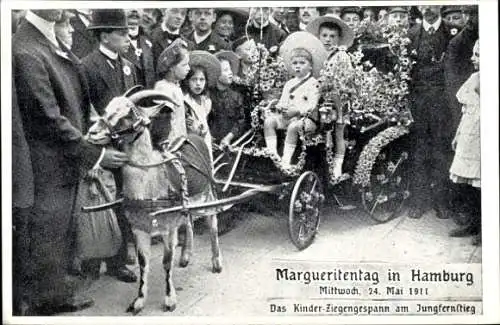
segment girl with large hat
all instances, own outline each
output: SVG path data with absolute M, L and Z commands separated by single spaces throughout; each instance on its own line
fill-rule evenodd
M 194 133 L 204 138 L 206 144 L 209 150 L 211 162 L 213 160 L 212 153 L 212 138 L 208 124 L 208 117 L 212 108 L 212 102 L 207 93 L 208 87 L 215 86 L 219 77 L 221 72 L 219 60 L 212 54 L 206 51 L 197 51 L 191 51 L 189 56 L 190 66 L 190 70 L 187 76 L 181 83 L 181 87 L 184 92 L 184 101 L 186 109 L 186 123 L 188 132 Z

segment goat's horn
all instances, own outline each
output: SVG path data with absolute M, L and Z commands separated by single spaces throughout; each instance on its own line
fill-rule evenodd
M 135 93 L 144 88 L 142 85 L 135 85 L 127 90 L 123 95 L 123 97 L 127 97 L 131 96 L 131 94 Z
M 172 107 L 176 107 L 179 105 L 174 101 L 170 98 L 170 97 L 159 91 L 155 90 L 143 90 L 136 93 L 135 93 L 129 97 L 129 100 L 136 105 L 142 100 L 150 98 L 153 100 L 159 101 L 163 101 L 167 102 L 167 106 Z

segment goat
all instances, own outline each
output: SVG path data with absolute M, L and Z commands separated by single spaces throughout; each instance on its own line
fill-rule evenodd
M 193 239 L 192 218 L 187 212 L 160 216 L 152 218 L 149 213 L 166 205 L 172 204 L 172 193 L 189 194 L 189 199 L 182 195 L 184 205 L 189 200 L 214 200 L 216 196 L 211 181 L 211 167 L 208 161 L 208 150 L 202 138 L 189 134 L 187 141 L 177 143 L 175 150 L 180 151 L 183 158 L 183 167 L 174 152 L 162 150 L 161 142 L 168 136 L 170 121 L 171 104 L 168 97 L 155 91 L 145 90 L 132 95 L 128 100 L 123 97 L 115 98 L 106 109 L 106 113 L 93 124 L 87 135 L 89 140 L 95 143 L 106 144 L 115 138 L 115 145 L 128 154 L 130 162 L 122 168 L 123 180 L 124 212 L 131 224 L 134 236 L 140 269 L 140 282 L 138 295 L 126 310 L 135 315 L 143 309 L 147 298 L 148 276 L 150 265 L 150 249 L 152 236 L 160 235 L 163 240 L 164 249 L 163 264 L 166 275 L 166 292 L 164 304 L 164 311 L 173 311 L 176 306 L 176 295 L 172 274 L 178 227 L 186 224 L 186 239 L 181 251 L 180 266 L 184 267 L 188 265 L 192 250 Z M 212 272 L 217 273 L 223 271 L 218 239 L 217 217 L 213 209 L 200 214 L 205 216 L 209 224 L 212 253 Z M 154 97 L 162 99 L 164 103 L 149 107 L 142 107 L 138 104 Z M 187 193 L 182 193 L 183 185 L 187 185 Z M 200 160 L 198 165 L 192 163 L 190 160 Z

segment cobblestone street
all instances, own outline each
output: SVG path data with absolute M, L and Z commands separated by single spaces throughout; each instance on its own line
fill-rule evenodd
M 195 235 L 194 253 L 189 265 L 183 269 L 176 266 L 174 270 L 174 283 L 177 290 L 177 309 L 170 314 L 164 313 L 162 307 L 165 287 L 162 260 L 162 243 L 152 246 L 152 262 L 149 280 L 149 297 L 141 316 L 158 316 L 162 315 L 183 316 L 255 316 L 268 314 L 267 298 L 272 295 L 271 260 L 276 259 L 348 262 L 425 263 L 481 263 L 481 247 L 471 246 L 471 237 L 461 238 L 448 238 L 448 231 L 456 226 L 451 219 L 445 220 L 436 218 L 434 212 L 430 211 L 420 219 L 409 219 L 404 215 L 384 224 L 377 224 L 359 210 L 342 211 L 336 208 L 326 207 L 323 212 L 319 235 L 310 247 L 299 252 L 288 238 L 286 214 L 246 212 L 234 229 L 219 238 L 223 259 L 223 271 L 219 274 L 211 274 L 210 247 L 208 231 L 201 235 Z M 96 301 L 93 307 L 77 313 L 67 314 L 73 316 L 125 316 L 127 307 L 137 294 L 138 283 L 130 284 L 121 282 L 102 274 L 100 279 L 90 285 L 86 293 Z M 176 261 L 180 258 L 178 246 Z M 133 269 L 138 274 L 137 264 Z

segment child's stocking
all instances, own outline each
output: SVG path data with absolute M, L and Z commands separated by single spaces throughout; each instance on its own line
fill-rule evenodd
M 292 157 L 295 151 L 296 146 L 295 144 L 291 144 L 287 142 L 285 142 L 283 151 L 282 164 L 285 166 L 290 166 Z
M 265 138 L 266 146 L 271 153 L 277 154 L 277 139 L 276 135 L 272 135 L 274 136 L 266 136 Z
M 334 167 L 333 174 L 334 172 L 334 177 L 337 178 L 341 176 L 342 174 L 342 167 L 344 159 L 344 156 L 342 155 L 338 155 L 336 154 L 333 161 Z

